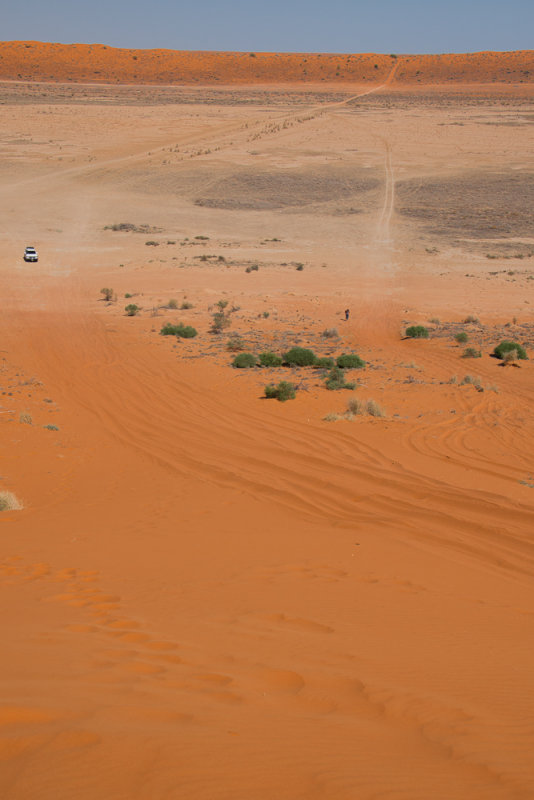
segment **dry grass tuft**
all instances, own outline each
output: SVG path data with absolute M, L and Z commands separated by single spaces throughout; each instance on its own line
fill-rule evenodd
M 6 491 L 0 491 L 0 511 L 4 511 L 21 510 L 23 507 L 19 500 L 12 492 Z

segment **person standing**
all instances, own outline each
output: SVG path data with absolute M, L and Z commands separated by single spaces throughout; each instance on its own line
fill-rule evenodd
M 346 308 L 344 314 L 345 312 L 345 320 L 348 321 L 349 319 L 350 313 L 350 309 Z

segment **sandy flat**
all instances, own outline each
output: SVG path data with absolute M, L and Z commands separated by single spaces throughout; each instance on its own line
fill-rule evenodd
M 504 367 L 489 354 L 501 339 L 516 339 L 534 358 L 533 97 L 528 84 L 387 84 L 186 88 L 0 83 L 2 105 L 0 210 L 1 353 L 1 488 L 15 493 L 25 509 L 1 514 L 0 594 L 4 611 L 0 671 L 0 793 L 7 800 L 51 799 L 326 800 L 528 800 L 534 796 L 533 624 L 534 376 L 531 360 Z M 349 375 L 355 391 L 327 391 L 318 369 L 235 370 L 226 343 L 233 334 L 253 353 L 308 345 L 321 355 L 357 352 L 368 366 Z M 264 385 L 284 379 L 297 384 L 297 399 L 284 403 L 264 399 Z M 216 302 L 227 299 L 232 326 L 220 336 L 209 333 Z M 377 401 L 385 416 L 345 415 L 350 398 Z M 193 340 L 158 335 L 162 325 L 181 321 L 199 330 Z M 454 337 L 462 331 L 482 356 L 468 360 Z M 427 325 L 429 340 L 404 339 L 409 324 Z M 40 251 L 37 265 L 21 260 L 26 244 Z M 141 307 L 138 316 L 124 315 L 129 302 Z M 108 304 L 99 290 L 114 290 Z

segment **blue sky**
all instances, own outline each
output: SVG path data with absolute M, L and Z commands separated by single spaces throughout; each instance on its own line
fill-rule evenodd
M 89 0 L 0 0 L 1 40 L 30 40 L 64 42 L 97 42 L 119 47 L 206 50 L 413 53 L 470 52 L 489 49 L 498 50 L 530 49 L 534 47 L 534 0 L 389 0 L 150 0 Z

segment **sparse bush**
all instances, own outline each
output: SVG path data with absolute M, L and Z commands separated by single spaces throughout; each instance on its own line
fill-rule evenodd
M 228 300 L 221 299 L 216 304 L 220 311 L 224 311 L 225 309 L 228 305 Z
M 365 410 L 370 416 L 377 417 L 384 417 L 385 413 L 381 406 L 374 400 L 371 399 L 366 402 Z
M 227 350 L 231 352 L 239 352 L 245 349 L 245 344 L 243 340 L 238 336 L 234 336 L 228 340 L 226 346 Z
M 363 403 L 358 397 L 354 397 L 349 399 L 347 403 L 347 413 L 351 415 L 359 415 L 363 413 Z
M 212 316 L 212 322 L 211 326 L 210 331 L 215 334 L 219 334 L 231 325 L 231 320 L 228 314 L 225 314 L 224 311 L 217 311 Z
M 323 330 L 322 334 L 321 334 L 323 338 L 338 338 L 339 336 L 338 330 L 335 328 L 328 328 L 324 330 Z
M 102 288 L 99 292 L 103 295 L 103 299 L 108 302 L 112 300 L 113 299 L 113 295 L 114 293 L 112 288 Z
M 472 385 L 476 388 L 481 388 L 481 378 L 470 375 L 465 375 L 459 385 Z
M 462 357 L 465 358 L 480 358 L 482 355 L 481 351 L 473 347 L 469 347 L 464 350 Z
M 22 508 L 22 505 L 15 495 L 11 492 L 7 491 L 0 491 L 0 511 L 4 511 L 19 510 Z
M 132 294 L 127 292 L 127 293 L 124 294 L 124 298 L 127 299 L 128 299 L 132 297 Z
M 265 312 L 262 312 L 262 317 L 265 319 L 269 318 L 270 314 L 271 313 L 267 311 L 263 311 Z
M 54 431 L 58 431 L 59 429 L 58 427 L 52 424 L 48 424 L 43 426 L 45 429 Z
M 333 358 L 329 357 L 318 357 L 315 362 L 314 367 L 320 369 L 329 369 L 333 368 L 335 363 Z
M 264 392 L 266 398 L 274 399 L 275 398 L 282 402 L 284 402 L 290 399 L 294 399 L 296 395 L 296 389 L 294 385 L 286 381 L 281 381 L 275 386 L 271 384 L 265 387 Z
M 304 264 L 300 263 L 299 262 L 296 266 L 296 270 L 299 271 L 303 271 L 304 269 Z
M 468 341 L 468 337 L 467 333 L 463 332 L 459 332 L 455 337 L 455 341 L 458 343 L 465 343 Z
M 343 369 L 359 369 L 365 367 L 365 362 L 356 354 L 341 354 L 336 360 L 337 366 Z
M 259 266 L 256 264 L 252 264 L 254 265 L 247 266 L 245 270 L 246 273 L 250 273 L 253 271 L 259 271 Z
M 343 389 L 351 390 L 355 388 L 355 383 L 345 381 L 344 373 L 342 368 L 336 366 L 332 368 L 325 382 L 326 389 L 331 391 Z
M 250 353 L 241 353 L 235 357 L 232 363 L 232 367 L 243 369 L 252 368 L 257 365 L 257 360 L 256 356 Z
M 259 357 L 260 365 L 264 367 L 280 367 L 283 362 L 282 358 L 274 353 L 270 352 L 262 352 Z
M 129 316 L 135 316 L 140 310 L 139 306 L 135 304 L 128 304 L 125 308 L 126 314 Z
M 405 333 L 407 337 L 412 338 L 428 338 L 429 334 L 428 330 L 425 326 L 419 325 L 414 325 L 416 326 L 411 326 L 407 328 Z
M 28 424 L 31 425 L 33 420 L 31 414 L 28 412 L 21 412 L 19 415 L 19 422 L 24 424 Z
M 192 303 L 187 301 L 183 301 L 180 306 L 180 309 L 183 310 L 188 310 L 193 308 L 194 307 Z
M 293 347 L 283 355 L 284 362 L 290 366 L 298 366 L 302 367 L 307 366 L 314 366 L 316 359 L 316 357 L 312 350 L 299 347 Z
M 176 310 L 178 307 L 178 303 L 176 299 L 169 299 L 167 306 L 168 309 Z
M 464 324 L 479 324 L 479 320 L 476 316 L 472 315 L 469 315 L 463 320 Z
M 146 247 L 147 246 L 159 246 L 159 242 L 158 242 L 154 240 L 149 240 L 145 242 Z
M 441 323 L 439 318 L 434 317 L 429 319 L 429 323 L 431 324 L 438 325 L 438 327 Z
M 527 354 L 525 350 L 519 343 L 505 340 L 495 347 L 494 352 L 495 356 L 500 359 L 504 359 L 505 354 L 514 351 L 516 352 L 516 356 L 518 359 L 525 360 L 528 358 Z

